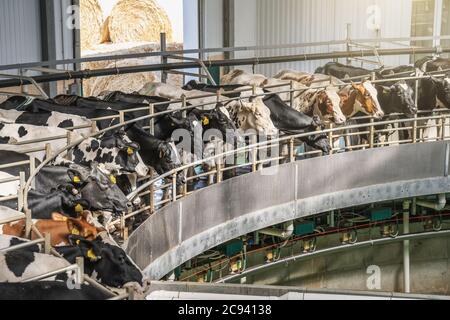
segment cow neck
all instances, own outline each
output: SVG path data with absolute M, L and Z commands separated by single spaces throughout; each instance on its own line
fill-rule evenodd
M 341 109 L 344 115 L 344 116 L 349 117 L 353 116 L 355 113 L 355 105 L 357 94 L 356 90 L 352 89 L 351 88 L 349 95 L 349 97 L 345 104 L 342 105 Z

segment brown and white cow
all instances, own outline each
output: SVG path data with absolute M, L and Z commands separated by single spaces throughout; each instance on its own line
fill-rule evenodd
M 352 84 L 345 87 L 338 92 L 341 98 L 341 107 L 342 111 L 347 118 L 351 118 L 359 112 L 363 113 L 370 116 L 374 116 L 375 118 L 380 119 L 385 115 L 378 100 L 378 93 L 377 91 L 370 81 L 364 81 L 363 83 L 359 84 L 352 83 Z
M 105 231 L 104 229 L 94 226 L 92 215 L 89 211 L 84 211 L 79 218 L 71 218 L 55 212 L 52 216 L 52 220 L 33 220 L 34 224 L 41 234 L 45 234 L 46 233 L 51 235 L 51 242 L 52 246 L 63 246 L 70 245 L 69 236 L 74 235 L 78 235 L 87 240 L 95 240 L 100 233 Z M 26 224 L 25 220 L 20 220 L 20 221 L 0 226 L 0 234 L 13 236 L 21 238 L 25 237 L 25 230 Z M 32 236 L 33 240 L 38 238 L 36 234 L 33 231 Z
M 294 89 L 299 91 L 294 92 L 294 99 L 292 107 L 297 110 L 311 116 L 318 116 L 323 122 L 331 122 L 338 125 L 344 124 L 346 122 L 346 118 L 342 112 L 341 107 L 341 100 L 338 94 L 339 88 L 334 86 L 334 83 L 328 81 L 322 82 L 320 76 L 304 72 L 300 72 L 291 70 L 283 70 L 274 77 L 280 81 L 294 81 Z

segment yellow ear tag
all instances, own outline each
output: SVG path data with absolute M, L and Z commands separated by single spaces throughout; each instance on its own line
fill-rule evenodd
M 78 184 L 81 183 L 81 179 L 77 176 L 76 175 L 73 179 L 73 182 Z
M 90 249 L 87 253 L 87 258 L 88 258 L 92 261 L 97 261 L 98 259 L 98 258 L 95 254 L 93 249 Z
M 81 241 L 79 240 L 77 240 L 76 243 L 78 245 L 80 245 Z
M 132 154 L 133 156 L 134 152 L 133 148 L 129 147 L 128 146 L 127 153 L 127 154 L 131 156 Z
M 79 236 L 80 234 L 79 230 L 75 228 L 73 228 L 71 232 L 72 235 L 76 235 Z
M 75 209 L 75 212 L 78 213 L 82 213 L 84 209 L 82 205 L 81 204 L 77 204 L 74 209 Z
M 117 184 L 117 181 L 115 176 L 111 175 L 110 177 L 110 181 L 114 184 Z
M 206 126 L 209 124 L 209 118 L 207 117 L 203 117 L 202 122 L 203 125 Z

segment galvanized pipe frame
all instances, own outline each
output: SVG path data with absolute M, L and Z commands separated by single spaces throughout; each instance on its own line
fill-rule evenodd
M 175 63 L 157 64 L 92 70 L 85 70 L 44 75 L 32 77 L 33 81 L 37 83 L 50 82 L 75 79 L 80 79 L 113 75 L 144 72 L 159 71 L 166 71 L 184 69 L 201 68 L 201 63 L 197 62 L 184 62 L 180 63 Z M 249 58 L 224 60 L 202 61 L 208 67 L 220 67 L 246 65 L 271 64 L 293 62 L 330 59 L 349 58 L 364 56 L 369 56 L 373 54 L 372 50 L 360 51 L 345 51 L 329 53 L 318 53 L 256 58 Z M 418 49 L 382 49 L 378 51 L 380 56 L 416 54 L 432 54 L 437 53 L 435 49 L 420 48 Z M 0 88 L 13 87 L 23 84 L 30 84 L 31 80 L 2 80 L 0 83 Z M 439 53 L 450 53 L 450 48 L 445 48 Z
M 371 229 L 390 224 L 397 224 L 400 222 L 393 217 L 391 220 L 378 221 L 374 222 L 369 222 L 362 225 L 356 225 L 345 227 L 338 227 L 330 230 L 316 231 L 312 234 L 305 235 L 297 237 L 291 237 L 284 242 L 270 245 L 247 252 L 246 255 L 253 255 L 266 250 L 272 250 L 277 248 L 281 249 L 288 244 L 292 245 L 318 238 L 347 233 L 355 231 L 356 233 L 369 229 L 368 233 L 370 238 L 371 239 L 361 242 L 364 243 L 367 241 L 373 241 L 385 239 L 387 237 L 376 238 L 372 238 Z M 413 218 L 411 223 L 416 224 L 422 223 L 427 220 L 438 217 L 442 218 L 446 217 L 448 219 L 450 215 L 449 213 L 443 214 L 439 213 L 434 215 L 418 216 Z M 217 263 L 221 264 L 226 261 L 215 261 L 213 265 L 208 264 L 209 269 L 200 270 L 181 279 L 180 281 L 188 281 L 197 276 L 217 266 Z M 280 260 L 275 260 L 263 265 L 258 265 L 253 268 L 257 268 L 261 266 L 269 268 L 273 266 L 273 263 Z M 328 247 L 323 250 L 326 250 L 340 247 L 343 245 L 354 244 L 358 242 L 359 241 L 348 243 L 337 246 Z M 220 283 L 229 277 L 234 277 L 232 274 L 217 280 L 216 283 Z M 424 232 L 412 233 L 415 235 L 420 235 L 430 231 L 422 231 Z M 450 233 L 450 230 L 446 229 L 447 230 L 436 230 L 436 232 L 446 231 Z M 287 259 L 293 257 L 292 254 L 282 259 Z M 236 258 L 239 256 L 229 257 L 228 260 Z M 303 253 L 295 256 L 302 256 L 306 254 L 304 251 Z M 308 252 L 318 252 L 314 246 L 314 250 Z M 397 239 L 398 235 L 394 236 L 390 236 Z M 404 232 L 402 236 L 409 234 Z M 202 265 L 197 268 L 201 269 Z
M 292 44 L 257 46 L 246 46 L 199 49 L 164 51 L 145 53 L 116 55 L 112 55 L 99 57 L 90 57 L 75 59 L 69 59 L 28 63 L 16 64 L 0 66 L 0 71 L 5 70 L 25 69 L 57 65 L 78 64 L 88 62 L 94 62 L 110 60 L 119 60 L 141 58 L 156 56 L 161 56 L 173 54 L 199 54 L 225 52 L 250 51 L 260 51 L 278 49 L 286 49 L 315 47 L 335 45 L 346 45 L 350 42 L 363 43 L 380 43 L 405 42 L 431 40 L 449 40 L 450 36 L 432 36 L 410 37 L 400 37 L 356 39 L 347 38 L 343 40 L 339 40 L 315 42 Z M 414 48 L 418 47 L 410 47 Z
M 336 128 L 312 133 L 289 136 L 244 147 L 227 152 L 178 168 L 172 172 L 167 173 L 146 183 L 128 196 L 129 200 L 133 200 L 136 197 L 142 195 L 141 192 L 162 179 L 177 176 L 177 174 L 191 167 L 194 167 L 210 161 L 245 152 L 256 152 L 270 147 L 275 143 L 279 144 L 288 141 L 321 133 L 327 134 L 334 138 L 342 137 L 333 133 L 345 130 L 365 128 L 368 124 L 361 124 L 340 128 Z M 369 143 L 364 143 L 357 145 L 347 146 L 343 148 L 333 148 L 332 153 L 343 150 L 345 151 L 350 150 L 379 147 L 402 144 L 403 143 L 414 143 L 421 142 L 413 139 L 373 143 L 373 137 L 379 130 L 369 130 L 372 137 Z M 416 122 L 422 120 L 437 120 L 442 119 L 442 116 L 435 116 L 431 117 L 393 120 L 376 123 L 372 122 L 369 125 L 371 127 L 409 122 Z M 245 167 L 254 165 L 253 172 L 258 171 L 257 166 L 263 164 L 281 160 L 288 158 L 285 156 L 277 157 L 261 160 L 257 160 L 247 164 L 241 165 Z M 321 154 L 321 151 L 312 151 L 299 154 L 294 150 L 294 160 L 299 157 L 303 157 L 307 155 Z M 183 195 L 178 195 L 174 198 L 172 193 L 171 199 L 166 200 L 158 204 L 171 202 L 183 197 Z M 432 138 L 428 140 L 444 140 L 450 137 L 442 136 L 436 138 Z M 143 211 L 132 212 L 127 215 L 128 219 Z M 202 176 L 217 173 L 217 169 L 200 175 Z M 174 190 L 176 182 L 171 185 L 167 186 L 168 189 Z M 397 128 L 397 132 L 406 130 L 403 128 Z M 359 132 L 355 135 L 362 135 L 368 132 Z M 434 126 L 438 128 L 443 128 L 442 124 Z M 117 224 L 119 221 L 114 221 L 112 225 Z M 220 183 L 219 178 L 215 183 Z M 220 171 L 228 170 L 225 168 Z M 450 115 L 446 119 L 450 119 Z M 155 210 L 152 207 L 152 212 Z
M 446 230 L 442 231 L 438 231 L 417 233 L 411 233 L 399 236 L 395 238 L 384 238 L 373 240 L 338 246 L 317 251 L 295 255 L 265 265 L 261 265 L 250 269 L 245 270 L 241 273 L 236 275 L 232 275 L 215 282 L 217 283 L 226 283 L 250 275 L 255 272 L 261 271 L 262 270 L 291 262 L 296 262 L 320 256 L 335 253 L 343 252 L 348 250 L 371 247 L 381 245 L 406 241 L 411 240 L 426 239 L 438 237 L 445 237 L 450 235 L 450 230 Z
M 171 110 L 149 115 L 128 121 L 100 131 L 89 136 L 69 144 L 68 146 L 45 161 L 40 167 L 37 171 L 38 171 L 56 158 L 56 156 L 74 147 L 86 139 L 96 137 L 102 134 L 136 122 L 148 119 L 152 119 L 158 116 L 169 114 L 179 111 L 185 111 L 204 106 L 211 104 L 212 103 L 206 103 L 202 104 L 189 106 L 176 110 Z M 221 101 L 222 102 L 234 101 L 242 99 L 239 97 L 237 98 L 233 98 Z M 284 92 L 294 92 L 299 90 L 292 89 L 294 90 L 281 91 Z M 148 109 L 151 109 L 157 104 L 151 104 Z M 255 95 L 256 96 L 264 96 L 268 95 L 266 92 L 265 94 Z M 248 89 L 243 90 L 237 90 L 245 93 Z M 216 96 L 213 94 L 211 95 L 205 95 L 208 97 Z M 275 94 L 281 92 L 272 92 L 269 94 Z M 120 117 L 123 122 L 124 118 L 123 115 Z M 167 102 L 163 103 L 158 103 L 162 105 L 168 103 Z M 25 200 L 25 204 L 27 208 L 27 205 Z M 422 78 L 420 77 L 413 77 L 416 78 Z M 379 83 L 383 82 L 382 79 Z M 389 80 L 392 81 L 392 79 Z M 190 98 L 193 99 L 193 97 Z
M 122 123 L 100 131 L 92 134 L 77 141 L 69 143 L 66 147 L 60 150 L 44 161 L 30 176 L 30 178 L 25 185 L 24 190 L 24 206 L 25 212 L 27 216 L 27 221 L 30 220 L 31 222 L 31 214 L 28 209 L 28 201 L 27 203 L 28 190 L 33 180 L 38 172 L 46 165 L 53 161 L 56 157 L 64 152 L 69 150 L 85 140 L 89 138 L 98 136 L 102 134 L 142 120 L 151 119 L 164 114 L 169 114 L 178 111 L 184 111 L 192 109 L 201 106 L 207 105 L 212 103 L 203 103 L 205 104 L 196 105 L 182 108 L 174 111 L 174 110 L 167 111 L 142 117 L 125 122 L 124 121 L 124 114 L 122 111 L 120 118 Z M 239 100 L 242 98 L 235 98 L 233 99 L 228 99 L 227 101 Z M 295 92 L 295 88 L 294 90 L 282 91 L 285 92 Z M 149 106 L 150 109 L 156 105 L 154 104 Z M 268 94 L 266 94 L 256 95 L 259 96 L 264 96 Z M 27 234 L 31 231 L 28 227 Z M 269 94 L 275 94 L 278 92 L 272 92 Z M 207 96 L 215 96 L 214 94 Z M 186 102 L 186 99 L 181 100 Z M 242 91 L 249 91 L 246 89 Z M 188 169 L 188 167 L 184 169 Z

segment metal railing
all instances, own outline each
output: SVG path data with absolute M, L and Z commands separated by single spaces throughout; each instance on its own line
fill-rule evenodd
M 97 137 L 107 132 L 141 121 L 148 120 L 150 125 L 146 129 L 152 130 L 154 127 L 154 119 L 163 115 L 170 114 L 177 112 L 185 112 L 197 108 L 202 108 L 206 106 L 214 104 L 214 102 L 210 101 L 204 103 L 187 106 L 188 101 L 195 99 L 217 97 L 217 102 L 226 103 L 243 99 L 242 97 L 234 98 L 225 98 L 220 94 L 249 92 L 249 96 L 262 97 L 271 94 L 289 93 L 291 96 L 291 102 L 296 92 L 303 90 L 294 88 L 292 81 L 271 86 L 263 87 L 263 89 L 282 87 L 289 85 L 289 89 L 267 93 L 258 94 L 256 86 L 226 92 L 220 90 L 215 93 L 189 97 L 183 97 L 179 99 L 156 103 L 143 107 L 121 111 L 117 116 L 113 116 L 95 119 L 91 119 L 94 127 L 96 122 L 107 118 L 110 119 L 118 118 L 120 123 L 82 138 L 76 141 L 71 141 L 68 138 L 68 143 L 66 147 L 54 153 L 47 154 L 46 160 L 31 175 L 24 188 L 25 198 L 28 193 L 28 189 L 36 174 L 46 165 L 47 165 L 59 155 L 83 142 L 85 139 Z M 351 137 L 371 134 L 371 138 L 367 143 L 355 146 L 347 146 L 343 149 L 350 151 L 355 149 L 388 145 L 394 143 L 376 143 L 372 137 L 375 133 L 384 133 L 387 131 L 377 130 L 374 126 L 397 124 L 403 122 L 413 122 L 416 126 L 418 121 L 423 120 L 439 120 L 441 116 L 425 119 L 421 118 L 405 120 L 393 120 L 389 122 L 372 122 L 369 132 L 351 133 L 342 133 L 346 131 L 368 127 L 364 124 L 362 125 L 339 128 L 334 128 L 321 132 L 329 135 L 329 142 L 342 137 L 348 140 Z M 156 180 L 152 184 L 164 178 L 172 177 L 172 183 L 160 187 L 154 186 L 145 193 L 139 194 L 142 196 L 154 194 L 155 192 L 168 189 L 170 185 L 172 191 L 175 189 L 173 185 L 174 175 L 184 170 L 186 171 L 209 161 L 220 159 L 220 155 L 210 159 L 206 159 L 181 168 L 175 172 L 169 173 L 152 180 Z M 121 220 L 122 228 L 126 220 L 149 209 L 153 212 L 154 208 L 189 194 L 185 185 L 183 193 L 169 199 L 165 199 L 162 203 L 155 203 L 151 201 L 150 205 L 135 212 L 124 214 Z M 225 171 L 234 170 L 250 165 L 246 163 L 240 165 L 236 165 L 229 168 L 216 168 L 209 172 L 204 173 L 188 178 L 188 182 L 207 176 L 217 175 L 219 182 Z M 155 106 L 182 102 L 181 108 L 176 110 L 170 110 L 154 114 Z M 127 113 L 148 110 L 149 115 L 125 121 Z M 377 80 L 373 83 L 381 83 L 390 81 L 407 79 L 412 80 L 418 80 L 430 77 L 431 76 L 420 76 L 416 77 L 407 77 L 384 80 Z M 305 138 L 316 133 L 313 133 L 302 136 L 298 136 L 284 137 L 279 140 L 274 140 L 273 143 L 285 142 L 288 140 L 294 141 L 300 138 Z M 252 161 L 252 168 L 260 168 L 266 163 L 271 161 L 261 160 Z M 247 149 L 236 149 L 235 154 L 239 155 L 243 152 L 248 152 L 248 146 Z M 317 151 L 303 153 L 303 157 L 321 153 Z M 416 128 L 420 130 L 419 138 L 424 130 L 428 128 L 422 125 Z M 27 140 L 27 143 L 41 142 L 45 139 Z M 411 130 L 412 126 L 405 127 L 397 131 L 404 131 Z M 252 148 L 262 149 L 260 147 L 268 148 L 268 145 L 252 146 Z M 25 213 L 27 214 L 27 202 L 25 199 L 24 203 Z M 293 142 L 289 142 L 291 151 L 295 146 Z M 286 156 L 280 156 L 277 160 L 286 160 Z M 447 110 L 439 110 L 434 112 L 444 113 Z M 395 143 L 402 143 L 409 142 L 399 140 Z M 349 84 L 337 84 L 336 86 L 345 86 Z M 368 119 L 371 121 L 369 117 L 363 117 L 359 119 Z M 234 155 L 229 152 L 223 156 Z M 340 150 L 333 149 L 332 153 Z M 443 75 L 436 75 L 436 77 L 443 77 Z M 29 213 L 27 218 L 32 219 Z M 291 152 L 292 158 L 296 156 Z M 31 230 L 27 228 L 28 235 Z M 416 135 L 413 140 L 418 140 Z M 113 224 L 117 224 L 116 220 Z
M 300 140 L 318 134 L 326 134 L 331 143 L 351 137 L 369 137 L 362 143 L 331 148 L 332 153 L 410 143 L 414 143 L 449 139 L 444 130 L 450 126 L 446 123 L 450 115 L 445 113 L 450 110 L 421 111 L 415 118 L 391 120 L 376 122 L 370 117 L 363 117 L 359 119 L 368 119 L 369 123 L 334 128 L 333 126 L 326 130 L 280 137 L 264 142 L 256 143 L 256 136 L 250 137 L 251 144 L 243 147 L 217 154 L 207 159 L 200 160 L 173 170 L 156 178 L 152 177 L 141 179 L 141 181 L 149 180 L 127 197 L 131 200 L 138 196 L 150 196 L 150 204 L 133 212 L 124 213 L 120 219 L 112 222 L 111 225 L 120 224 L 120 229 L 125 229 L 126 221 L 131 218 L 141 213 L 146 212 L 154 213 L 157 208 L 167 203 L 175 201 L 190 194 L 195 191 L 188 191 L 188 183 L 209 176 L 209 183 L 218 183 L 222 181 L 224 173 L 247 167 L 253 172 L 263 169 L 269 163 L 279 164 L 285 162 L 291 162 L 308 156 L 321 155 L 321 151 L 300 152 L 298 148 L 303 144 Z M 50 163 L 59 155 L 82 143 L 85 139 L 99 136 L 107 132 L 144 120 L 148 120 L 152 129 L 152 121 L 161 115 L 198 108 L 213 104 L 212 101 L 187 107 L 187 101 L 204 97 L 217 97 L 217 101 L 224 103 L 238 100 L 243 98 L 221 99 L 221 92 L 192 97 L 184 97 L 178 100 L 173 100 L 156 104 L 150 104 L 146 107 L 118 112 L 120 123 L 77 140 L 73 141 L 68 140 L 67 146 L 53 153 L 49 152 L 46 160 L 42 162 L 40 166 L 30 171 L 30 176 L 23 188 L 23 206 L 27 223 L 26 234 L 29 238 L 32 230 L 39 235 L 36 228 L 32 223 L 31 215 L 27 201 L 28 191 L 36 175 L 42 168 Z M 184 172 L 213 160 L 217 163 L 214 169 L 190 176 L 179 192 L 176 178 L 179 173 Z M 411 138 L 392 141 L 376 141 L 375 137 L 379 134 L 383 134 L 403 131 L 412 131 Z M 261 96 L 283 93 L 295 94 L 296 90 L 292 85 L 292 81 L 271 87 L 282 87 L 290 84 L 290 89 L 262 94 L 256 94 L 256 87 L 250 88 L 254 96 Z M 155 106 L 178 102 L 182 103 L 181 109 L 167 111 L 159 113 L 153 113 Z M 125 112 L 149 110 L 149 115 L 125 122 Z M 262 158 L 257 156 L 265 153 L 264 151 L 282 145 L 282 152 L 274 157 Z M 227 167 L 225 159 L 230 157 L 246 159 L 242 162 Z M 435 128 L 439 131 L 436 137 L 424 137 L 424 130 Z M 154 194 L 159 191 L 165 191 L 168 197 L 159 202 L 155 201 Z M 405 79 L 418 80 L 429 76 L 397 78 L 401 80 Z M 162 186 L 156 185 L 161 181 L 166 179 L 170 181 Z M 392 125 L 391 129 L 380 129 L 376 127 Z M 99 284 L 86 276 L 85 281 L 92 283 Z M 232 91 L 235 92 L 248 92 L 249 88 Z M 394 79 L 376 80 L 377 84 Z M 423 124 L 429 121 L 437 121 L 434 125 Z M 27 141 L 30 143 L 41 142 L 45 139 L 36 139 L 36 141 Z M 428 113 L 439 114 L 430 116 L 420 116 Z M 52 136 L 51 141 L 57 138 Z M 404 123 L 404 127 L 399 126 Z

